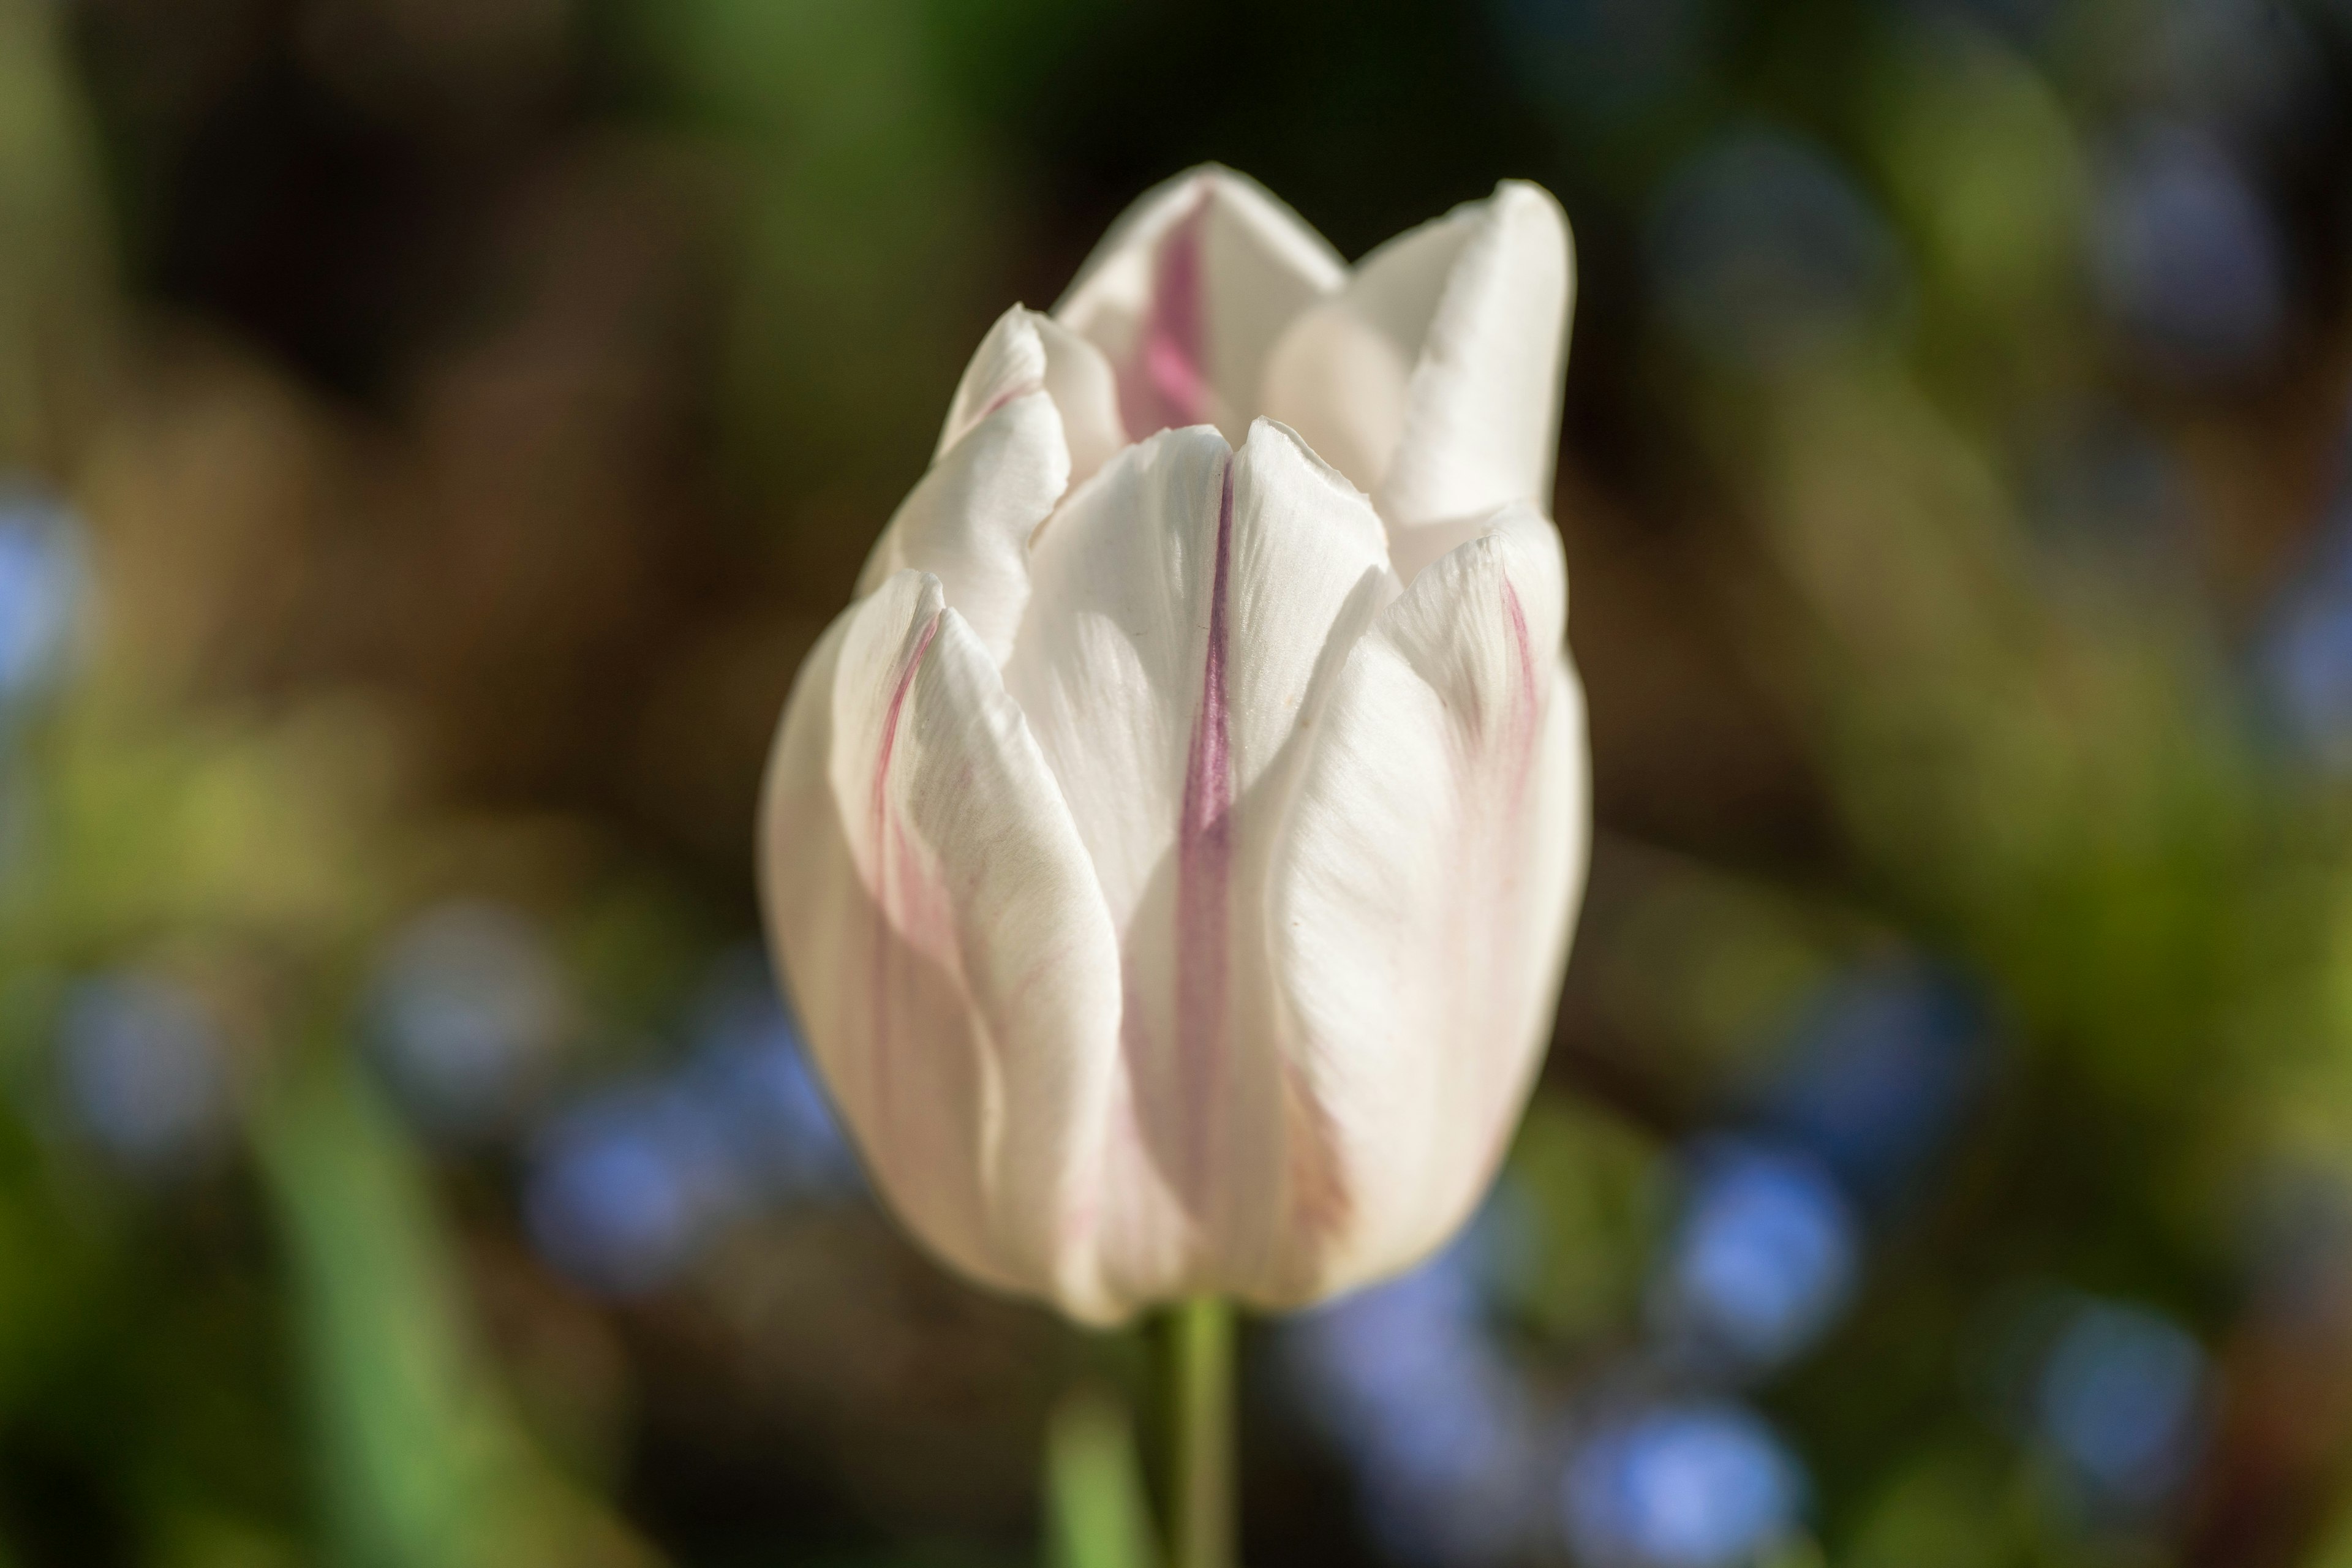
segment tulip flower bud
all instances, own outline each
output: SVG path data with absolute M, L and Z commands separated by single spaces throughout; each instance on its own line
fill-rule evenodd
M 1565 561 L 1548 515 L 1572 272 L 1567 225 L 1549 195 L 1519 183 L 1384 245 L 1353 268 L 1258 185 L 1208 168 L 1151 192 L 1113 229 L 1051 316 L 1014 307 L 988 333 L 956 393 L 932 467 L 890 521 L 849 606 L 806 659 L 785 708 L 762 803 L 761 868 L 768 925 L 817 1061 L 879 1189 L 918 1237 L 971 1278 L 1097 1323 L 1201 1292 L 1289 1308 L 1402 1269 L 1459 1226 L 1491 1180 L 1548 1042 L 1589 842 L 1582 693 L 1564 654 Z

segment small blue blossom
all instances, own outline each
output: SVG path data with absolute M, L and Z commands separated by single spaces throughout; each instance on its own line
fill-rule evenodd
M 1759 1108 L 1764 1125 L 1823 1162 L 1852 1191 L 1868 1200 L 1895 1196 L 1945 1141 L 1982 1081 L 1989 1064 L 1991 1022 L 1975 993 L 1947 973 L 1909 960 L 1857 968 L 1829 985 L 1805 1008 L 1793 1031 L 1792 1043 L 1763 1089 Z
M 2092 1300 L 2077 1305 L 2044 1356 L 2036 1388 L 2035 1415 L 2043 1436 L 2102 1501 L 2143 1507 L 2159 1502 L 2184 1480 L 2200 1446 L 2206 1360 L 2195 1339 L 2168 1318 L 2133 1304 Z
M 1562 1518 L 1568 1540 L 1586 1568 L 1729 1568 L 1752 1562 L 1796 1531 L 1806 1486 L 1795 1459 L 1764 1421 L 1737 1405 L 1706 1402 L 1654 1406 L 1607 1423 L 1587 1436 L 1571 1457 L 1561 1489 Z
M 0 711 L 32 693 L 58 672 L 83 599 L 85 573 L 79 528 L 70 512 L 54 498 L 28 487 L 0 482 Z
M 589 1289 L 617 1296 L 638 1295 L 668 1284 L 726 1227 L 790 1203 L 832 1201 L 862 1191 L 861 1173 L 760 960 L 737 956 L 719 964 L 689 1019 L 694 1043 L 685 1058 L 667 1072 L 611 1087 L 567 1107 L 541 1131 L 526 1180 L 525 1220 L 537 1248 L 553 1265 Z
M 2252 677 L 2267 714 L 2279 725 L 2294 752 L 2328 771 L 2340 773 L 2352 768 L 2352 496 L 2340 490 L 2306 563 L 2281 594 L 2254 650 Z M 2347 444 L 2347 465 L 2352 467 L 2352 444 Z
M 1740 1369 L 1759 1370 L 1781 1364 L 1809 1347 L 1832 1323 L 1849 1300 L 1858 1272 L 1859 1225 L 1837 1185 L 1817 1163 L 1795 1150 L 1746 1142 L 1725 1142 L 1701 1148 L 1692 1162 L 1691 1189 L 1657 1288 L 1657 1314 L 1668 1342 L 1703 1360 L 1727 1358 Z
M 2126 132 L 2103 158 L 2092 216 L 2091 271 L 2101 301 L 2108 315 L 2157 368 L 2189 378 L 2223 378 L 2253 370 L 2267 360 L 2285 323 L 2289 303 L 2285 249 L 2269 209 L 2228 148 L 2204 129 L 2187 123 L 2151 121 Z
M 544 1132 L 526 1179 L 524 1204 L 526 1225 L 536 1247 L 552 1265 L 593 1290 L 626 1298 L 670 1284 L 738 1205 L 740 1199 L 720 1136 L 688 1099 L 658 1083 L 647 1081 L 611 1089 L 566 1111 Z
M 393 939 L 380 966 L 368 1000 L 366 1038 L 398 1098 L 429 1128 L 441 1133 L 467 1135 L 499 1125 L 522 1107 L 547 1068 L 563 1026 L 568 1004 L 562 976 L 536 928 L 517 910 L 488 902 L 459 901 L 441 905 L 416 918 Z
M 1533 1414 L 1523 1385 L 1486 1329 L 1475 1226 L 1430 1262 L 1396 1279 L 1351 1294 L 1294 1320 L 1285 1337 L 1286 1362 L 1307 1408 L 1354 1463 L 1370 1528 L 1390 1556 L 1409 1563 L 1477 1563 L 1509 1560 L 1525 1540 L 1538 1458 Z
M 232 1110 L 219 1026 L 205 1004 L 184 987 L 157 975 L 126 971 L 82 982 L 67 997 L 58 1026 L 59 1071 L 67 1105 L 79 1129 L 104 1152 L 129 1167 L 153 1172 L 182 1168 L 216 1152 L 228 1131 Z
M 820 1196 L 857 1191 L 863 1185 L 860 1167 L 838 1123 L 832 1103 L 811 1065 L 805 1043 L 780 997 L 767 965 L 757 954 L 743 954 L 723 961 L 705 988 L 695 1025 L 696 1046 L 682 1079 L 686 1089 L 706 1102 L 739 1163 L 770 1197 Z

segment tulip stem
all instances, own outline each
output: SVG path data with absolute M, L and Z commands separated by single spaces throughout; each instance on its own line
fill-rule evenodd
M 1169 1406 L 1171 1417 L 1170 1510 L 1171 1568 L 1234 1568 L 1234 1319 L 1230 1304 L 1219 1297 L 1200 1297 L 1177 1305 L 1165 1327 Z

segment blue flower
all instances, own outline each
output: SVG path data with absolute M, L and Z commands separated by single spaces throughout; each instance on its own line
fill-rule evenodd
M 1419 1269 L 1301 1314 L 1285 1332 L 1285 1361 L 1308 1410 L 1355 1465 L 1369 1527 L 1391 1558 L 1412 1563 L 1475 1563 L 1509 1560 L 1525 1541 L 1538 1459 L 1530 1405 L 1512 1366 L 1488 1334 L 1480 1280 L 1479 1229 L 1475 1226 Z
M 615 1296 L 635 1296 L 672 1282 L 736 1205 L 737 1195 L 721 1141 L 691 1101 L 652 1081 L 613 1089 L 564 1112 L 543 1134 L 525 1182 L 524 1208 L 528 1229 L 537 1249 L 555 1267 L 591 1289 Z
M 154 1172 L 184 1167 L 217 1151 L 230 1126 L 229 1086 L 217 1022 L 201 1000 L 175 983 L 146 973 L 122 972 L 82 982 L 67 997 L 58 1025 L 59 1068 L 65 1098 L 77 1124 L 96 1144 L 126 1165 Z
M 44 493 L 20 485 L 0 484 L 0 710 L 5 710 L 32 692 L 58 670 L 83 596 L 84 571 L 78 525 L 61 503 Z
M 1801 1016 L 1790 1048 L 1763 1090 L 1759 1109 L 1764 1124 L 1823 1162 L 1854 1194 L 1872 1199 L 1895 1196 L 1944 1141 L 1982 1079 L 1990 1055 L 1990 1022 L 1974 993 L 1949 975 L 1912 961 L 1859 968 L 1827 987 Z
M 2282 726 L 2293 746 L 2315 764 L 2337 773 L 2352 767 L 2352 497 L 2340 493 L 2308 562 L 2283 592 L 2253 654 L 2253 676 L 2268 714 Z
M 1693 1161 L 1691 1190 L 1657 1287 L 1657 1312 L 1669 1342 L 1699 1357 L 1727 1356 L 1739 1367 L 1758 1371 L 1781 1363 L 1805 1350 L 1834 1320 L 1851 1295 L 1857 1270 L 1859 1227 L 1842 1193 L 1819 1163 L 1793 1150 L 1745 1142 L 1725 1142 L 1703 1147 Z
M 808 1059 L 806 1046 L 782 1001 L 765 961 L 754 952 L 723 960 L 704 989 L 695 1025 L 696 1048 L 684 1071 L 682 1087 L 703 1102 L 739 1163 L 767 1197 L 835 1195 L 863 1189 L 862 1173 L 826 1094 Z
M 2077 1305 L 2044 1356 L 2036 1386 L 2035 1415 L 2044 1437 L 2104 1501 L 2145 1507 L 2160 1501 L 2184 1479 L 2200 1446 L 2206 1373 L 2204 1353 L 2192 1336 L 2170 1320 L 2139 1306 L 2091 1300 Z
M 790 1202 L 831 1200 L 863 1189 L 857 1165 L 759 959 L 738 957 L 720 963 L 693 1012 L 694 1046 L 669 1071 L 611 1087 L 566 1108 L 541 1131 L 526 1180 L 525 1218 L 535 1246 L 551 1263 L 589 1289 L 622 1297 L 667 1286 L 723 1228 Z
M 2284 324 L 2288 305 L 2285 251 L 2270 212 L 2227 148 L 2209 132 L 2192 124 L 2155 121 L 2135 127 L 2108 150 L 2102 164 L 2092 216 L 2091 274 L 2105 310 L 2158 368 L 2189 378 L 2225 377 L 2254 369 L 2267 359 Z
M 1750 1562 L 1796 1530 L 1805 1489 L 1803 1475 L 1790 1454 L 1760 1418 L 1735 1405 L 1707 1402 L 1655 1406 L 1611 1421 L 1588 1436 L 1572 1455 L 1561 1489 L 1562 1518 L 1569 1542 L 1587 1568 L 1726 1568 Z
M 409 923 L 389 945 L 370 991 L 365 1035 L 373 1053 L 402 1102 L 435 1131 L 465 1136 L 498 1126 L 520 1109 L 544 1071 L 560 1038 L 567 1005 L 563 978 L 536 928 L 518 911 L 490 902 L 458 901 L 437 906 Z

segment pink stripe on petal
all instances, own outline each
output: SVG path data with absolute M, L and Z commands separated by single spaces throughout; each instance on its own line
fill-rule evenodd
M 1234 480 L 1230 459 L 1222 476 L 1202 689 L 1190 747 L 1178 834 L 1176 954 L 1177 1068 L 1185 1115 L 1182 1185 L 1192 1194 L 1204 1194 L 1213 1164 L 1210 1133 L 1226 1071 L 1234 791 L 1227 680 Z
M 888 1070 L 890 1058 L 892 959 L 900 945 L 895 935 L 919 915 L 921 873 L 901 824 L 890 806 L 888 785 L 902 712 L 924 658 L 938 632 L 943 611 L 934 613 L 922 627 L 895 686 L 884 717 L 870 795 L 871 837 L 877 930 L 870 982 L 874 1049 L 868 1054 L 872 1075 L 872 1102 L 877 1124 L 887 1126 L 891 1088 Z
M 1524 608 L 1515 587 L 1507 575 L 1502 582 L 1504 604 L 1511 630 L 1518 676 L 1517 708 L 1513 725 L 1517 752 L 1511 773 L 1510 811 L 1515 821 L 1521 814 L 1527 785 L 1535 763 L 1542 729 L 1542 689 Z
M 1009 386 L 996 394 L 971 422 L 976 426 L 1017 398 L 1043 389 L 1044 383 L 1034 380 L 1024 380 Z
M 1536 673 L 1529 634 L 1523 607 L 1515 587 L 1506 577 L 1502 584 L 1507 614 L 1511 625 L 1519 669 L 1521 699 L 1524 710 L 1532 710 L 1537 701 Z
M 1118 369 L 1118 386 L 1121 411 L 1130 439 L 1139 441 L 1160 429 L 1208 422 L 1211 412 L 1211 392 L 1206 363 L 1206 308 L 1202 242 L 1210 199 L 1205 192 L 1186 216 L 1171 227 L 1156 252 L 1151 303 L 1128 362 Z

